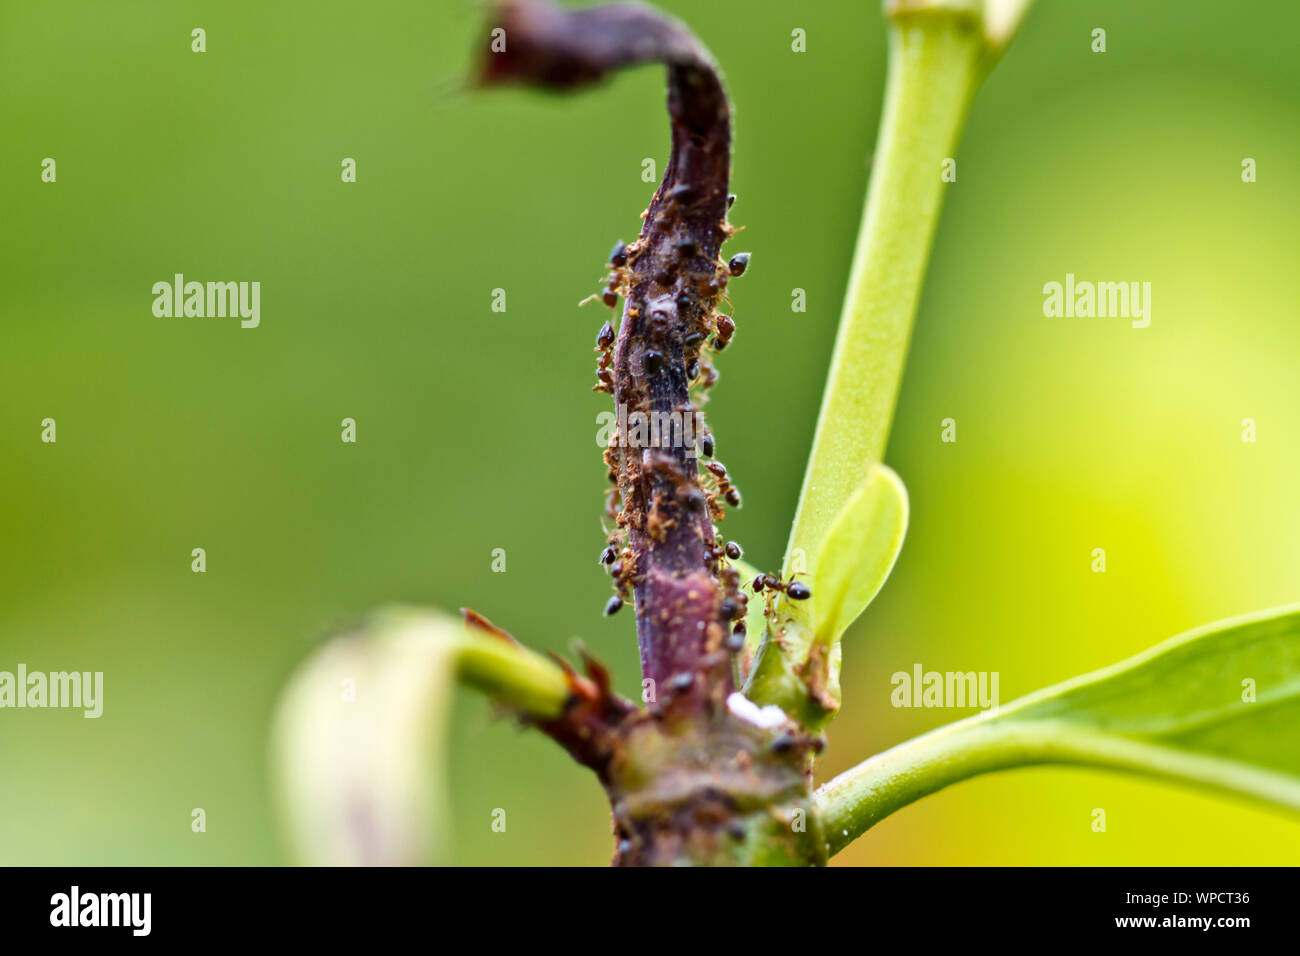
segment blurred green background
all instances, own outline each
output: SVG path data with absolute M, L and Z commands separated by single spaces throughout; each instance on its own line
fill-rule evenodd
M 465 92 L 461 79 L 486 37 L 481 6 L 466 2 L 5 2 L 0 5 L 0 262 L 0 668 L 104 670 L 105 713 L 0 710 L 0 863 L 283 863 L 269 801 L 265 734 L 278 687 L 318 639 L 372 606 L 398 600 L 479 609 L 535 647 L 564 649 L 580 635 L 635 695 L 638 682 L 632 615 L 599 616 L 609 587 L 596 565 L 603 489 L 590 349 L 603 309 L 574 303 L 595 289 L 611 242 L 632 237 L 653 187 L 641 181 L 642 159 L 667 157 L 662 70 L 647 66 L 580 97 Z M 975 102 L 940 226 L 888 458 L 912 493 L 912 532 L 890 584 L 845 642 L 845 710 L 833 728 L 825 774 L 967 712 L 892 709 L 889 674 L 912 668 L 999 671 L 1003 700 L 1129 655 L 1206 620 L 1299 599 L 1300 333 L 1295 296 L 1300 11 L 1290 2 L 1040 3 Z M 752 250 L 753 269 L 732 288 L 739 329 L 708 413 L 747 504 L 723 525 L 757 565 L 777 566 L 798 492 L 854 241 L 882 96 L 884 33 L 876 2 L 673 2 L 721 61 L 735 105 L 733 251 Z M 1256 864 L 1300 860 L 1300 823 L 1244 803 L 1095 771 L 1027 770 L 970 781 L 899 812 L 838 859 L 855 864 Z M 457 700 L 452 765 L 455 863 L 604 863 L 612 847 L 598 784 L 539 735 L 520 732 L 472 695 Z M 243 331 L 233 320 L 155 319 L 150 286 L 178 271 L 195 280 L 260 280 L 262 327 Z M 1070 272 L 1083 279 L 1153 282 L 1153 324 L 1043 318 L 1041 286 Z M 39 441 L 44 417 L 58 420 L 57 445 Z M 1258 160 L 1258 183 L 1240 181 L 1242 157 Z M 358 443 L 340 442 L 342 418 L 357 419 Z M 40 182 L 42 158 L 57 159 L 57 184 Z M 193 547 L 207 549 L 207 574 L 190 572 Z M 1090 52 L 1092 28 L 1107 29 L 1108 52 Z M 340 182 L 342 158 L 357 159 L 358 182 Z M 790 52 L 791 29 L 807 30 L 807 53 Z M 808 312 L 790 312 L 791 289 L 806 289 Z M 190 52 L 192 28 L 207 30 L 207 53 Z M 946 417 L 957 419 L 958 443 L 938 440 Z M 1090 572 L 1094 547 L 1107 549 L 1107 573 Z M 508 809 L 508 832 L 491 832 L 495 807 Z M 507 289 L 507 312 L 490 311 L 492 289 Z M 491 573 L 492 549 L 506 549 L 507 573 Z M 206 809 L 207 833 L 190 832 L 194 807 Z M 1240 441 L 1245 417 L 1258 422 L 1258 442 Z M 1107 833 L 1091 832 L 1096 807 L 1107 810 Z

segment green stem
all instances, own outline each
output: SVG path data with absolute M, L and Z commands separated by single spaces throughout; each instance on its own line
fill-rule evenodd
M 914 2 L 889 7 L 889 73 L 874 169 L 811 454 L 784 563 L 784 574 L 810 570 L 815 592 L 821 546 L 834 519 L 864 479 L 871 464 L 882 459 L 901 379 L 910 335 L 942 199 L 944 159 L 951 159 L 972 97 L 997 48 L 982 30 L 980 10 L 970 3 Z M 809 728 L 823 727 L 838 706 L 838 646 L 812 660 L 814 638 L 810 609 L 805 606 L 768 623 L 746 691 L 755 701 L 777 704 Z
M 459 682 L 475 689 L 493 699 L 513 706 L 534 718 L 551 719 L 559 716 L 570 693 L 562 671 L 553 662 L 525 648 L 504 644 L 498 645 L 484 638 L 467 638 L 457 648 L 455 655 L 455 671 Z
M 989 50 L 976 18 L 969 11 L 932 8 L 895 13 L 890 20 L 889 72 L 880 139 L 828 381 L 787 554 L 787 573 L 797 550 L 813 561 L 832 519 L 860 483 L 869 464 L 882 458 L 901 380 L 908 344 L 944 190 L 950 186 L 941 179 L 943 161 L 953 157 L 970 101 L 984 71 Z
M 988 772 L 1045 764 L 1099 767 L 1194 783 L 1219 792 L 1243 795 L 1262 802 L 1300 810 L 1294 778 L 1241 763 L 1058 722 L 995 722 L 996 712 L 989 712 L 946 726 L 884 752 L 831 780 L 817 791 L 814 809 L 826 834 L 828 856 L 837 853 L 871 827 L 900 808 L 959 781 Z

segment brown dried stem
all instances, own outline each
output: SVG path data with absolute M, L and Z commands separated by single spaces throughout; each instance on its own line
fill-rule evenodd
M 730 272 L 718 255 L 731 230 L 726 221 L 730 156 L 730 110 L 718 72 L 708 52 L 683 26 L 644 6 L 621 5 L 569 10 L 535 2 L 512 2 L 500 8 L 496 23 L 504 32 L 504 47 L 487 58 L 484 83 L 517 82 L 564 90 L 594 82 L 617 68 L 648 61 L 666 63 L 672 149 L 663 180 L 647 209 L 639 238 L 612 262 L 611 285 L 626 301 L 614 352 L 600 364 L 606 389 L 613 393 L 620 421 L 663 424 L 658 442 L 639 441 L 621 429 L 605 456 L 617 490 L 610 509 L 618 528 L 611 543 L 624 546 L 612 564 L 617 588 L 633 588 L 643 674 L 664 706 L 716 704 L 734 689 L 728 638 L 744 607 L 735 572 L 723 567 L 712 521 L 722 515 L 718 489 L 702 484 L 698 468 L 699 447 L 711 450 L 711 437 L 696 436 L 703 420 L 690 394 L 693 380 L 713 377 L 707 351 L 724 347 L 735 325 L 716 311 Z

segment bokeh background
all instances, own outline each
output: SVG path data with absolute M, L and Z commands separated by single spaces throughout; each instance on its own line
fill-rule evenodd
M 267 726 L 278 688 L 317 640 L 372 606 L 395 601 L 478 608 L 534 646 L 563 650 L 578 635 L 611 665 L 624 693 L 638 691 L 632 615 L 601 618 L 608 583 L 596 567 L 604 476 L 594 431 L 607 400 L 588 391 L 601 306 L 574 307 L 596 287 L 611 242 L 633 236 L 653 187 L 641 181 L 642 159 L 667 156 L 662 71 L 646 66 L 579 97 L 465 90 L 471 53 L 487 44 L 481 6 L 466 2 L 3 2 L 0 26 L 0 668 L 104 670 L 105 716 L 46 710 L 0 711 L 0 863 L 284 863 L 268 795 Z M 846 639 L 844 704 L 823 770 L 827 774 L 966 712 L 892 709 L 889 674 L 911 668 L 999 671 L 1003 700 L 1112 662 L 1204 621 L 1300 598 L 1300 333 L 1295 296 L 1300 14 L 1291 2 L 1041 2 L 974 105 L 936 242 L 888 458 L 911 489 L 912 533 L 887 589 Z M 883 93 L 885 31 L 875 2 L 671 2 L 718 56 L 735 102 L 734 218 L 754 265 L 732 288 L 739 328 L 708 413 L 747 504 L 724 523 L 757 565 L 777 565 L 798 491 L 852 252 Z M 837 859 L 852 864 L 1279 864 L 1300 861 L 1300 822 L 1241 802 L 1100 772 L 1035 769 L 972 780 L 901 811 Z M 611 852 L 606 809 L 596 782 L 537 734 L 521 733 L 468 693 L 456 701 L 451 771 L 455 863 L 601 864 Z M 175 274 L 262 282 L 262 326 L 152 316 L 151 284 Z M 1041 286 L 1065 276 L 1153 283 L 1153 324 L 1043 318 Z M 42 418 L 58 420 L 58 444 L 40 442 Z M 358 183 L 340 182 L 341 158 L 357 159 Z M 1258 183 L 1240 181 L 1242 157 L 1258 160 Z M 358 443 L 340 442 L 342 418 L 357 419 Z M 207 549 L 207 574 L 190 572 L 193 547 Z M 1092 28 L 1107 29 L 1108 52 L 1090 52 Z M 1107 549 L 1107 573 L 1090 572 L 1092 548 Z M 57 159 L 57 184 L 39 181 L 45 156 Z M 207 30 L 207 53 L 190 52 L 192 28 Z M 207 833 L 190 832 L 193 807 L 207 810 Z M 508 832 L 491 832 L 494 807 L 508 809 Z M 938 440 L 946 417 L 957 419 L 958 443 Z M 808 312 L 790 312 L 793 288 L 806 289 Z M 507 573 L 490 572 L 492 549 L 506 549 Z M 490 311 L 492 289 L 507 289 L 507 312 Z M 807 31 L 807 53 L 790 51 L 793 28 Z M 1257 443 L 1240 441 L 1245 417 L 1258 422 Z M 1107 810 L 1107 833 L 1090 830 L 1095 807 Z

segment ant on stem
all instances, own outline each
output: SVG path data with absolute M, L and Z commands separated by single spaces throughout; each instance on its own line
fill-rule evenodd
M 766 573 L 761 573 L 753 579 L 752 588 L 756 594 L 765 590 L 784 593 L 789 598 L 793 600 L 806 600 L 812 596 L 811 590 L 805 583 L 794 580 L 794 574 L 789 581 L 784 581 L 777 575 Z

